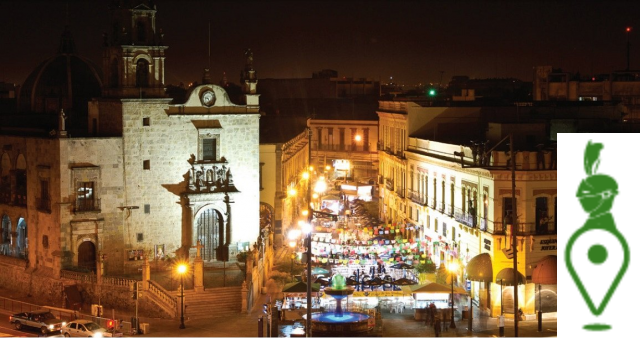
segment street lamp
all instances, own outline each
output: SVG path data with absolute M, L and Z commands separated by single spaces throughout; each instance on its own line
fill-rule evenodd
M 450 327 L 452 328 L 456 328 L 454 317 L 454 299 L 453 286 L 454 282 L 453 277 L 454 273 L 458 268 L 458 264 L 455 262 L 451 262 L 449 266 L 450 273 L 451 279 L 451 322 Z
M 181 294 L 181 323 L 179 327 L 179 329 L 185 329 L 184 320 L 184 288 L 183 277 L 185 273 L 187 270 L 187 265 L 185 264 L 179 264 L 177 268 L 177 271 L 180 276 L 181 280 L 180 284 Z

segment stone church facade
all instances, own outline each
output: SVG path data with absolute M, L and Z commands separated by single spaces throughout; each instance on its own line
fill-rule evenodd
M 66 127 L 79 108 L 67 105 L 57 111 L 42 113 L 43 119 L 55 119 L 54 128 L 41 135 L 20 133 L 18 129 L 1 131 L 0 136 L 1 182 L 0 217 L 2 221 L 2 245 L 0 263 L 20 266 L 55 279 L 60 277 L 60 269 L 101 270 L 106 274 L 137 273 L 144 254 L 152 260 L 170 257 L 194 257 L 197 240 L 203 244 L 202 255 L 205 261 L 234 260 L 236 252 L 250 248 L 260 234 L 259 152 L 259 109 L 254 77 L 246 82 L 246 105 L 238 105 L 231 102 L 223 87 L 211 84 L 204 84 L 191 89 L 185 103 L 174 103 L 164 96 L 164 47 L 161 34 L 155 25 L 156 10 L 143 2 L 131 8 L 123 7 L 115 1 L 112 9 L 113 32 L 104 36 L 105 48 L 103 63 L 102 95 L 86 102 L 86 132 L 69 133 Z M 7 276 L 5 286 L 21 288 Z M 248 73 L 255 74 L 248 56 Z

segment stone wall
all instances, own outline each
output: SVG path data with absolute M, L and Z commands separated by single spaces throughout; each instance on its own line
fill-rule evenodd
M 26 261 L 19 259 L 10 257 L 0 256 L 0 284 L 6 289 L 15 291 L 16 294 L 29 295 L 32 297 L 34 303 L 43 304 L 50 304 L 56 306 L 63 307 L 64 303 L 63 290 L 63 284 L 60 280 L 53 277 L 49 271 L 42 271 L 42 269 L 34 269 L 26 268 Z
M 30 295 L 31 303 L 65 308 L 64 286 L 76 284 L 83 298 L 83 312 L 88 312 L 91 305 L 100 303 L 104 307 L 105 315 L 110 316 L 112 308 L 119 312 L 125 311 L 129 313 L 135 313 L 135 302 L 132 298 L 132 292 L 125 286 L 104 285 L 100 286 L 94 284 L 64 279 L 58 279 L 44 274 L 41 270 L 25 269 L 26 261 L 10 257 L 0 256 L 0 283 L 5 289 L 12 290 L 18 295 Z M 147 317 L 165 318 L 171 317 L 143 295 L 138 302 L 138 312 Z

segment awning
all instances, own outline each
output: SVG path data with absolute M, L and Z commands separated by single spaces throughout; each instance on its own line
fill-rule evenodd
M 478 281 L 487 283 L 492 282 L 493 272 L 492 266 L 491 257 L 488 253 L 483 253 L 472 258 L 468 263 L 466 268 L 467 272 L 468 279 L 474 281 Z
M 508 285 L 514 285 L 514 270 L 511 268 L 505 268 L 498 273 L 496 277 L 496 282 L 497 284 Z M 519 272 L 518 273 L 518 284 L 524 284 L 525 279 L 523 275 Z
M 532 276 L 532 282 L 538 284 L 557 284 L 557 256 L 553 255 L 546 256 L 536 264 L 538 265 L 533 269 Z

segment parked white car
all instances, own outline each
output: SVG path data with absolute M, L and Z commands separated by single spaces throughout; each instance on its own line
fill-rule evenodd
M 108 330 L 100 326 L 100 325 L 88 320 L 75 320 L 71 321 L 61 328 L 61 333 L 66 337 L 93 337 L 97 338 L 106 337 L 111 337 L 113 333 L 106 331 Z

